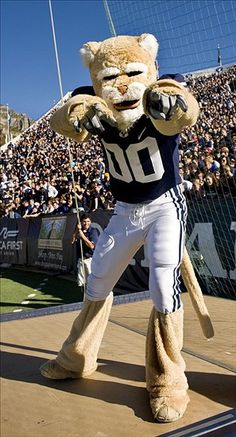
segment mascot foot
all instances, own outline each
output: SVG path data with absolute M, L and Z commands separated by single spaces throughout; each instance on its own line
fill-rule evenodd
M 82 372 L 81 373 L 68 370 L 59 365 L 56 360 L 49 360 L 40 367 L 40 369 L 41 375 L 49 379 L 54 379 L 58 380 L 65 379 L 76 379 L 89 376 L 97 369 L 95 368 L 90 371 Z
M 176 397 L 159 397 L 155 398 L 150 395 L 150 404 L 154 417 L 158 422 L 167 423 L 176 421 L 184 415 L 189 399 L 187 393 L 184 398 Z

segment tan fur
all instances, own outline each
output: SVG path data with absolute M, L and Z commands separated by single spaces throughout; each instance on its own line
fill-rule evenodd
M 184 98 L 188 105 L 188 109 L 186 113 L 179 108 L 177 108 L 175 115 L 171 120 L 167 121 L 159 120 L 155 120 L 151 118 L 152 122 L 159 132 L 160 131 L 163 135 L 170 136 L 181 132 L 184 127 L 193 125 L 196 123 L 199 113 L 199 107 L 197 102 L 193 95 L 184 87 L 176 81 L 169 79 L 163 79 L 165 80 L 160 80 L 148 88 L 148 90 L 157 91 L 169 95 L 180 95 Z M 146 90 L 144 97 L 144 103 L 146 100 L 146 96 L 147 92 Z
M 78 141 L 79 142 L 86 142 L 91 135 L 90 135 L 86 129 L 82 128 L 80 132 L 76 132 L 74 126 L 74 122 L 78 120 L 82 123 L 84 118 L 86 114 L 93 105 L 97 103 L 101 104 L 104 108 L 104 110 L 107 110 L 107 106 L 105 102 L 101 99 L 97 97 L 80 94 L 79 96 L 75 96 L 70 99 L 58 110 L 54 113 L 50 121 L 51 128 L 60 134 Z
M 163 314 L 159 312 L 153 307 L 150 317 L 146 339 L 146 379 L 147 389 L 150 395 L 150 403 L 153 414 L 156 420 L 163 422 L 171 422 L 179 419 L 185 412 L 189 399 L 187 392 L 188 386 L 187 380 L 185 374 L 185 363 L 181 355 L 181 351 L 183 344 L 183 310 L 182 308 L 175 312 L 170 314 Z
M 181 266 L 181 272 L 184 283 L 189 294 L 194 308 L 199 319 L 203 333 L 206 338 L 212 338 L 214 335 L 214 331 L 208 311 L 199 285 L 196 277 L 194 271 L 190 258 L 186 249 L 185 248 Z
M 57 357 L 57 362 L 65 368 L 76 372 L 87 373 L 97 368 L 97 355 L 109 317 L 114 295 L 111 293 L 104 301 L 86 301 L 80 315 L 75 319 L 69 336 L 65 341 L 62 348 Z
M 128 36 L 119 36 L 105 40 L 100 46 L 96 54 L 94 61 L 90 66 L 90 74 L 96 95 L 102 97 L 104 84 L 103 86 L 102 82 L 97 80 L 97 73 L 105 67 L 112 67 L 114 66 L 120 69 L 121 73 L 118 79 L 113 82 L 112 86 L 117 87 L 122 83 L 128 86 L 133 82 L 137 82 L 137 77 L 135 76 L 130 78 L 126 76 L 124 68 L 126 64 L 133 62 L 141 62 L 148 66 L 148 73 L 147 77 L 139 77 L 138 81 L 142 83 L 146 86 L 150 85 L 156 78 L 156 70 L 154 60 L 146 50 L 139 45 L 139 38 Z
M 42 375 L 48 378 L 53 379 L 80 378 L 88 376 L 96 370 L 97 366 L 97 355 L 108 321 L 113 300 L 113 294 L 111 293 L 105 300 L 96 302 L 86 300 L 80 313 L 74 321 L 71 331 L 68 337 L 65 341 L 55 360 L 47 361 L 41 368 Z

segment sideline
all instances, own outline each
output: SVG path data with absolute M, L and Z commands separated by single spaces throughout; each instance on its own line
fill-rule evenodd
M 83 302 L 79 302 L 75 303 L 68 304 L 55 306 L 47 308 L 41 308 L 36 310 L 28 311 L 17 313 L 7 313 L 0 315 L 0 322 L 6 322 L 14 320 L 25 319 L 29 318 L 62 313 L 74 311 L 78 311 L 82 308 Z M 140 292 L 122 295 L 114 296 L 113 305 L 125 304 L 127 303 L 150 299 L 150 291 L 144 291 Z

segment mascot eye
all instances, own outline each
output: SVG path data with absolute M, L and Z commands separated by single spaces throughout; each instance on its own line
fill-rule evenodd
M 128 72 L 127 75 L 129 77 L 135 76 L 144 73 L 141 71 L 130 71 L 132 72 Z
M 103 79 L 103 81 L 112 80 L 117 78 L 119 76 L 117 75 L 111 75 L 109 76 L 105 76 Z

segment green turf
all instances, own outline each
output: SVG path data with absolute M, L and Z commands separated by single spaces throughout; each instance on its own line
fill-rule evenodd
M 54 275 L 49 275 L 46 273 L 36 273 L 26 270 L 15 270 L 11 268 L 9 269 L 2 269 L 1 274 L 1 302 L 0 313 L 9 313 L 19 309 L 23 311 L 39 309 L 40 308 L 66 304 L 82 301 L 83 290 L 77 286 L 76 281 L 67 280 Z M 24 301 L 30 301 L 26 304 L 21 303 Z M 45 279 L 47 279 L 44 284 L 40 285 Z M 36 296 L 27 297 L 32 294 Z

